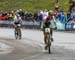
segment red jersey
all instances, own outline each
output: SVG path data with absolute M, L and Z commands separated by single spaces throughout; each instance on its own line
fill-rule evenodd
M 52 18 L 51 14 L 50 16 L 49 14 L 46 19 L 46 22 L 49 22 Z

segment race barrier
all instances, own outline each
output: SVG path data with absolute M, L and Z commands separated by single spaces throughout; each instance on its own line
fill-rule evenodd
M 56 20 L 57 30 L 75 30 L 75 24 L 73 24 L 61 23 L 59 19 Z M 35 21 L 33 22 L 34 21 L 29 22 L 27 21 L 23 21 L 22 24 L 22 28 L 35 29 L 40 29 L 40 22 Z M 0 21 L 0 27 L 8 27 L 12 28 L 13 26 L 13 21 Z M 54 20 L 51 20 L 51 22 L 53 29 L 55 28 L 54 24 Z
M 40 22 L 35 22 L 37 21 L 34 22 L 30 21 L 32 22 L 24 21 L 22 23 L 22 28 L 26 28 L 33 29 L 34 28 L 35 29 L 39 29 L 40 28 L 39 24 L 40 26 Z M 0 27 L 11 27 L 12 29 L 13 25 L 13 21 L 0 21 Z
M 75 30 L 75 24 L 66 24 L 66 30 Z

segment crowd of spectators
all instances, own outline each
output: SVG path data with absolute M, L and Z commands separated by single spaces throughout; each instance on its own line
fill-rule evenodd
M 8 21 L 13 20 L 15 14 L 19 14 L 23 21 L 41 21 L 46 19 L 48 15 L 49 11 L 53 16 L 54 14 L 55 18 L 59 18 L 59 20 L 63 23 L 66 17 L 67 21 L 68 22 L 73 20 L 74 22 L 75 20 L 75 12 L 70 12 L 72 13 L 68 12 L 66 13 L 60 10 L 60 9 L 57 11 L 50 10 L 44 9 L 46 10 L 41 10 L 38 12 L 34 11 L 34 13 L 28 12 L 21 11 L 23 10 L 21 9 L 18 10 L 9 12 L 1 12 L 0 15 L 0 20 L 10 20 Z
M 69 3 L 70 4 L 69 11 L 67 12 L 63 12 L 63 11 L 59 9 L 59 1 L 57 0 L 55 2 L 55 10 L 46 10 L 48 9 L 37 11 L 39 12 L 35 11 L 33 13 L 25 11 L 24 11 L 21 9 L 19 9 L 15 11 L 9 11 L 11 12 L 4 11 L 0 13 L 0 20 L 9 20 L 9 21 L 13 20 L 14 16 L 18 14 L 19 16 L 20 14 L 21 19 L 24 21 L 43 21 L 47 19 L 45 18 L 47 18 L 49 13 L 53 16 L 54 16 L 55 19 L 58 19 L 59 17 L 59 21 L 62 23 L 66 22 L 64 23 L 68 22 L 66 23 L 75 23 L 75 12 L 73 12 L 73 9 L 75 5 L 74 6 L 74 1 L 70 0 Z

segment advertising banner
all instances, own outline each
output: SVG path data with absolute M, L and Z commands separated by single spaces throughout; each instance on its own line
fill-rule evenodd
M 56 21 L 57 30 L 65 30 L 65 23 L 61 23 L 58 18 Z M 55 28 L 54 21 L 55 20 L 51 20 L 52 27 Z

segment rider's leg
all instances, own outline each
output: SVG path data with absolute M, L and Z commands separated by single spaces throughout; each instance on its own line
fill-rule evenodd
M 50 31 L 51 31 L 51 35 L 52 37 L 53 33 L 52 27 Z
M 15 30 L 15 36 L 17 34 L 16 31 L 16 27 Z
M 52 27 L 50 31 L 51 33 L 50 32 L 51 36 L 51 40 L 53 43 L 53 37 L 52 39 L 53 33 Z
M 15 35 L 18 35 L 17 28 L 15 28 Z
M 47 44 L 46 37 L 46 33 L 44 31 L 44 38 L 45 50 L 47 50 Z
M 44 42 L 46 45 L 46 35 L 44 31 Z
M 18 36 L 17 38 L 18 33 L 17 35 L 17 31 L 16 27 L 14 31 L 15 33 L 15 37 L 17 40 Z

